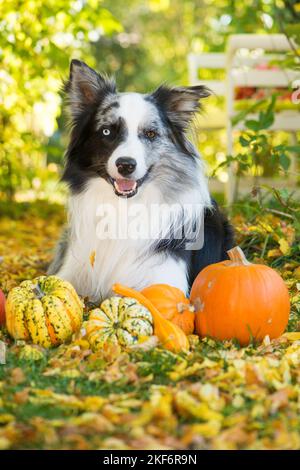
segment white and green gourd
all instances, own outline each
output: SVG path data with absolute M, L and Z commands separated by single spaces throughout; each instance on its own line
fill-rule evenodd
M 143 337 L 147 337 L 153 335 L 153 321 L 151 313 L 145 307 L 138 303 L 135 299 L 127 297 L 120 297 L 114 296 L 103 301 L 99 307 L 91 311 L 89 318 L 85 325 L 87 337 L 93 351 L 97 351 L 104 347 L 105 344 L 118 344 L 123 347 L 131 346 L 139 342 Z

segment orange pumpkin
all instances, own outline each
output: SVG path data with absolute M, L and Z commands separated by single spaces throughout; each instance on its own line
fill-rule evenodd
M 228 251 L 229 259 L 225 261 L 208 266 L 199 273 L 193 284 L 190 298 L 196 309 L 195 325 L 197 333 L 201 336 L 210 336 L 222 340 L 235 338 L 243 345 L 248 344 L 251 339 L 262 340 L 267 334 L 271 338 L 275 338 L 281 335 L 284 331 L 288 321 L 290 308 L 289 294 L 285 283 L 275 270 L 267 266 L 248 262 L 241 248 L 236 247 Z
M 185 297 L 184 292 L 177 288 L 164 284 L 155 284 L 144 288 L 141 292 L 142 294 L 151 301 L 151 302 L 165 318 L 178 326 L 188 335 L 193 333 L 195 317 L 194 308 L 190 303 L 190 301 Z

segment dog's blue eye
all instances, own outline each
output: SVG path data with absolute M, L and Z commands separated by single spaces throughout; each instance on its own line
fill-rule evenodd
M 155 130 L 149 129 L 150 130 L 145 130 L 144 133 L 145 137 L 146 137 L 151 140 L 152 140 L 157 137 L 158 134 L 157 133 Z
M 109 136 L 111 133 L 110 129 L 108 128 L 103 128 L 102 130 L 102 134 L 105 136 Z

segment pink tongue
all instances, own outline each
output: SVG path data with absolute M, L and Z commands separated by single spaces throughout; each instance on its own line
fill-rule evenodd
M 134 189 L 136 185 L 136 181 L 132 180 L 124 179 L 116 179 L 116 183 L 119 190 L 122 191 L 129 191 Z

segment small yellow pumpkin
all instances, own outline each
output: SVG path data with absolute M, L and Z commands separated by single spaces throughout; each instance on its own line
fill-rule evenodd
M 141 337 L 149 336 L 153 334 L 152 317 L 151 313 L 145 307 L 138 303 L 135 299 L 127 297 L 123 298 L 115 296 L 105 300 L 101 303 L 100 308 L 93 309 L 90 313 L 89 319 L 85 324 L 87 338 L 93 350 L 96 351 L 103 348 L 106 343 L 117 344 L 125 347 L 133 345 L 137 343 Z
M 70 283 L 55 276 L 41 276 L 31 280 L 23 281 L 19 286 L 12 289 L 8 295 L 6 305 L 6 321 L 8 331 L 12 337 L 18 340 L 24 340 L 33 342 L 47 348 L 67 341 L 80 327 L 82 323 L 83 311 L 83 306 L 74 288 Z

